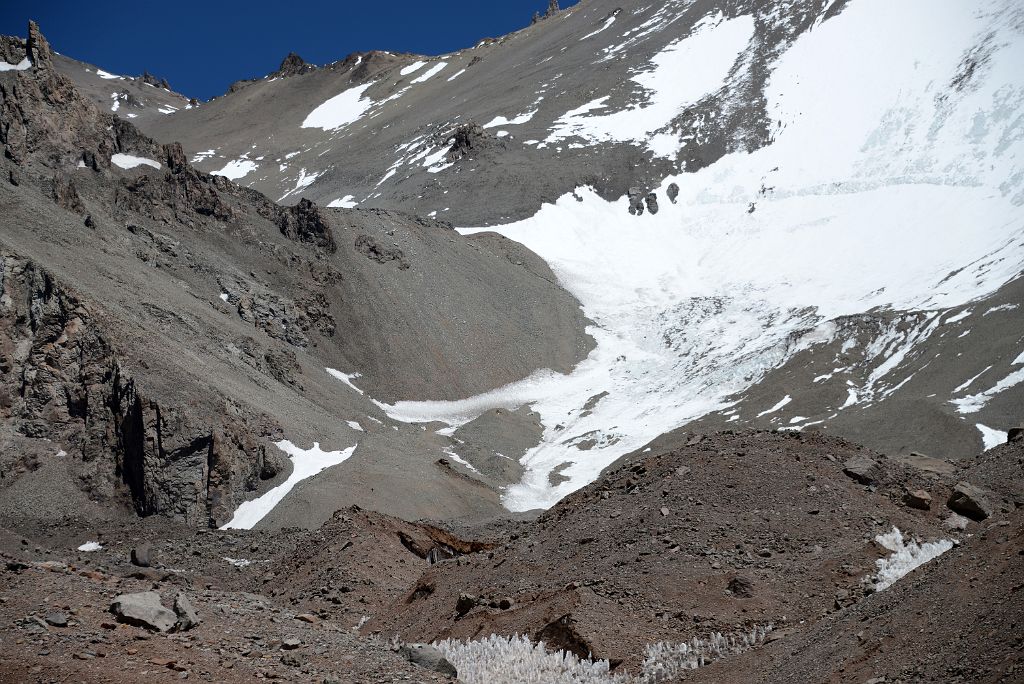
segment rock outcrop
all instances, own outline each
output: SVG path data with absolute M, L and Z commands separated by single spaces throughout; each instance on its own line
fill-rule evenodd
M 278 70 L 269 75 L 273 78 L 278 78 L 299 75 L 313 71 L 317 68 L 313 65 L 308 63 L 296 53 L 290 52 L 283 60 Z
M 126 503 L 141 515 L 161 514 L 198 526 L 226 523 L 237 504 L 264 479 L 276 476 L 286 463 L 277 453 L 270 455 L 244 417 L 221 417 L 214 422 L 183 407 L 169 406 L 149 397 L 123 366 L 118 355 L 100 331 L 91 307 L 34 263 L 7 253 L 0 258 L 0 443 L 20 438 L 45 439 L 63 445 L 73 461 L 79 487 L 95 500 Z M 34 468 L 33 460 L 5 447 L 0 463 L 7 479 Z

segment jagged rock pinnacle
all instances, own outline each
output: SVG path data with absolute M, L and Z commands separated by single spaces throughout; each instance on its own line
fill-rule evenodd
M 52 56 L 52 51 L 48 42 L 41 32 L 38 25 L 35 21 L 30 20 L 28 30 L 27 54 L 32 63 L 38 68 L 50 65 Z

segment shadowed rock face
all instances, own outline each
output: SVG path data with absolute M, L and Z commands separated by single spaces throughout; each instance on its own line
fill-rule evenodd
M 0 402 L 3 408 L 4 473 L 8 481 L 39 466 L 32 449 L 23 450 L 25 441 L 42 439 L 62 445 L 76 456 L 75 473 L 83 488 L 95 499 L 127 503 L 140 515 L 164 514 L 192 525 L 217 524 L 228 520 L 235 506 L 263 479 L 272 478 L 288 466 L 282 456 L 254 438 L 244 420 L 224 417 L 211 425 L 186 411 L 146 396 L 124 369 L 96 323 L 92 309 L 35 264 L 7 253 L 0 259 L 0 296 L 6 304 L 0 314 L 1 349 Z

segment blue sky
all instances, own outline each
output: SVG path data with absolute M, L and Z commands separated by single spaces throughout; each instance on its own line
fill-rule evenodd
M 527 26 L 534 11 L 546 9 L 548 0 L 394 0 L 374 2 L 304 0 L 300 2 L 246 2 L 223 0 L 124 3 L 107 0 L 47 0 L 43 2 L 0 1 L 0 33 L 25 36 L 28 18 L 36 19 L 56 51 L 120 74 L 139 75 L 145 69 L 168 80 L 175 90 L 203 100 L 224 93 L 234 80 L 262 76 L 275 70 L 288 51 L 295 51 L 308 61 L 320 64 L 342 59 L 351 52 L 375 49 L 436 55 L 469 46 L 483 37 L 500 35 Z M 574 4 L 578 0 L 561 0 L 563 8 Z

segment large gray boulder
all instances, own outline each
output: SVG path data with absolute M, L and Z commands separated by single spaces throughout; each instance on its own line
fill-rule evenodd
M 847 460 L 844 464 L 843 471 L 847 476 L 864 485 L 869 485 L 873 484 L 877 481 L 879 474 L 878 464 L 872 459 L 866 456 L 858 455 Z
M 161 632 L 169 632 L 175 627 L 177 620 L 176 614 L 162 605 L 160 595 L 155 591 L 118 595 L 110 607 L 110 612 L 117 616 L 119 621 Z
M 420 667 L 454 678 L 458 676 L 457 669 L 446 659 L 441 651 L 435 647 L 427 644 L 416 643 L 402 645 L 399 652 L 412 663 Z
M 959 482 L 955 487 L 947 503 L 948 507 L 955 512 L 966 517 L 976 521 L 984 520 L 992 515 L 993 509 L 982 490 L 968 482 Z
M 201 620 L 195 610 L 189 598 L 183 592 L 179 592 L 175 598 L 174 607 L 174 611 L 177 617 L 176 625 L 177 631 L 187 631 L 200 624 Z

